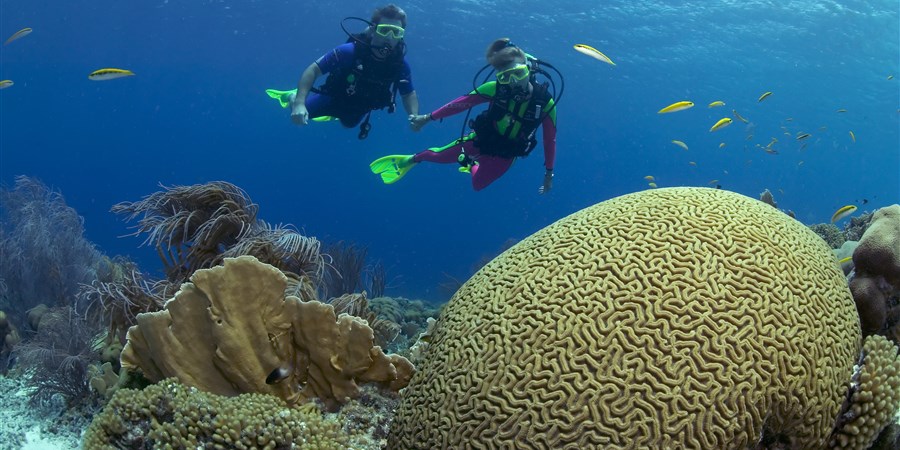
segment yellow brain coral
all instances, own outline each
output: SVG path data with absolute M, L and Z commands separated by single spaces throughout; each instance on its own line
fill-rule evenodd
M 429 348 L 404 395 L 388 439 L 393 449 L 476 448 L 659 448 L 744 449 L 762 441 L 790 443 L 792 449 L 826 446 L 847 389 L 860 346 L 859 323 L 851 295 L 827 245 L 806 227 L 764 203 L 737 194 L 714 189 L 672 188 L 645 191 L 612 199 L 568 216 L 522 241 L 483 268 L 459 290 L 442 313 Z

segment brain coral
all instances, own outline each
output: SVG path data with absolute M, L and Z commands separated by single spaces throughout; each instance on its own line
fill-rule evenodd
M 744 449 L 761 441 L 803 448 L 824 447 L 835 423 L 861 346 L 858 318 L 847 285 L 826 244 L 806 227 L 764 203 L 727 191 L 695 187 L 650 190 L 615 198 L 566 217 L 527 238 L 485 266 L 457 292 L 445 308 L 435 328 L 432 343 L 404 394 L 389 436 L 390 449 L 481 448 L 653 448 Z

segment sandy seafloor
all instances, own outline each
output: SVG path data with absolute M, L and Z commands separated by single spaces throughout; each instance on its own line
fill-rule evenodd
M 22 377 L 14 378 L 0 376 L 0 423 L 0 450 L 14 450 L 18 449 L 37 450 L 62 450 L 79 449 L 82 435 L 91 418 L 87 417 L 74 417 L 66 413 L 66 407 L 62 401 L 46 405 L 31 405 Z

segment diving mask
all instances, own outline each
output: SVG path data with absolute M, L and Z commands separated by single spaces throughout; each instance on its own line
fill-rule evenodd
M 396 25 L 386 24 L 379 24 L 375 26 L 375 33 L 380 36 L 384 37 L 398 40 L 403 38 L 405 34 L 405 30 L 401 27 Z
M 500 84 L 508 84 L 521 81 L 527 79 L 530 75 L 530 70 L 528 66 L 524 64 L 517 64 L 515 67 L 501 71 L 496 74 L 497 82 Z

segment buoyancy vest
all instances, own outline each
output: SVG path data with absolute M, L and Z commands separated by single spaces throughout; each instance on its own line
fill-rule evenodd
M 384 60 L 376 60 L 372 55 L 369 47 L 358 43 L 351 38 L 350 42 L 354 42 L 354 60 L 351 67 L 330 73 L 325 82 L 318 90 L 322 93 L 335 97 L 342 98 L 350 109 L 369 110 L 380 109 L 388 107 L 392 113 L 399 79 L 404 68 L 402 43 Z M 365 39 L 365 35 L 356 37 L 361 40 Z
M 516 101 L 510 96 L 496 95 L 491 101 L 488 109 L 480 113 L 469 125 L 475 132 L 474 145 L 478 148 L 481 154 L 510 158 L 527 156 L 535 147 L 537 143 L 535 136 L 537 129 L 546 115 L 542 113 L 551 100 L 547 83 L 533 84 L 532 96 L 525 102 Z

